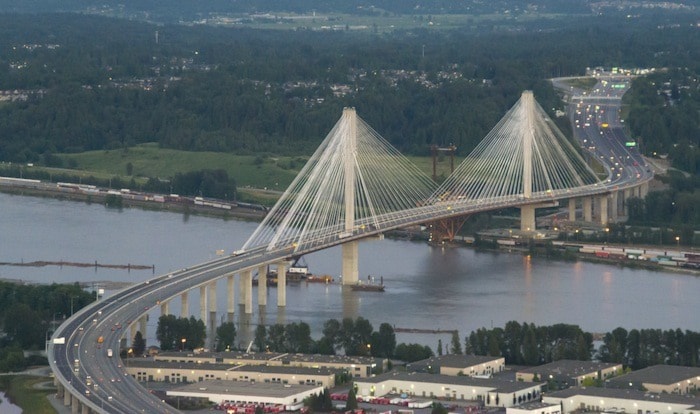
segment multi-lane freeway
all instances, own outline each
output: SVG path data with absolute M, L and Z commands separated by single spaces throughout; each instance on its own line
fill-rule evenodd
M 586 93 L 580 92 L 572 97 L 568 110 L 574 131 L 574 136 L 582 147 L 590 152 L 594 157 L 599 158 L 602 164 L 609 169 L 608 185 L 623 187 L 637 184 L 651 179 L 653 174 L 640 153 L 634 140 L 627 136 L 623 122 L 620 117 L 622 95 L 629 89 L 632 77 L 627 76 L 602 76 L 592 90 Z
M 320 230 L 310 233 L 302 251 L 291 240 L 287 248 L 269 251 L 262 247 L 176 271 L 127 288 L 91 305 L 77 313 L 58 328 L 49 347 L 49 361 L 56 378 L 65 389 L 94 411 L 113 413 L 175 413 L 179 411 L 164 403 L 137 383 L 135 379 L 127 375 L 118 354 L 120 341 L 131 325 L 151 308 L 182 293 L 227 275 L 329 247 L 411 224 L 424 223 L 437 219 L 468 214 L 511 206 L 576 197 L 599 195 L 634 186 L 651 178 L 651 173 L 636 150 L 624 146 L 627 141 L 619 116 L 620 98 L 629 85 L 629 78 L 610 78 L 599 83 L 593 92 L 574 101 L 569 107 L 575 138 L 608 168 L 609 175 L 606 181 L 581 188 L 535 194 L 529 199 L 514 197 L 464 202 L 443 202 L 399 212 L 386 214 L 360 226 L 350 235 L 341 227 Z M 108 349 L 113 350 L 113 356 L 108 356 Z M 625 83 L 625 87 L 613 86 Z M 328 238 L 329 233 L 337 236 Z

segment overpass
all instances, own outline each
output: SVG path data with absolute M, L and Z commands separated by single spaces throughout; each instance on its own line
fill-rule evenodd
M 138 328 L 145 333 L 146 313 L 159 305 L 163 314 L 169 314 L 168 303 L 179 296 L 183 315 L 189 316 L 189 291 L 199 288 L 201 318 L 206 322 L 211 311 L 216 312 L 216 280 L 226 277 L 229 294 L 227 308 L 232 315 L 234 276 L 240 274 L 241 294 L 246 313 L 252 313 L 252 271 L 259 269 L 258 305 L 266 305 L 265 278 L 267 264 L 278 264 L 277 306 L 286 306 L 285 267 L 289 259 L 337 245 L 343 245 L 343 284 L 353 284 L 357 279 L 357 240 L 398 228 L 508 207 L 522 208 L 524 225 L 534 230 L 534 211 L 537 206 L 548 206 L 565 199 L 605 199 L 606 212 L 610 194 L 635 188 L 652 178 L 636 160 L 620 166 L 619 158 L 627 159 L 617 146 L 611 146 L 615 161 L 594 151 L 595 156 L 606 164 L 606 177 L 602 179 L 589 167 L 582 155 L 563 135 L 536 102 L 531 92 L 525 92 L 518 102 L 442 185 L 436 185 L 348 108 L 297 177 L 243 247 L 231 255 L 166 274 L 120 291 L 83 309 L 61 325 L 54 334 L 48 350 L 49 360 L 61 398 L 75 412 L 135 413 L 178 413 L 142 387 L 121 366 L 129 362 L 108 354 L 108 348 L 118 354 L 121 338 L 132 337 Z M 595 140 L 598 149 L 607 138 L 599 128 L 575 128 L 575 139 Z M 574 122 L 579 115 L 574 109 L 570 116 Z

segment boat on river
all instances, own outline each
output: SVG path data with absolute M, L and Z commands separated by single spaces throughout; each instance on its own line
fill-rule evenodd
M 366 283 L 361 280 L 358 281 L 357 284 L 351 285 L 351 289 L 354 291 L 360 291 L 381 292 L 385 292 L 385 286 L 383 282 L 383 275 L 380 279 L 379 283 L 376 283 L 376 278 L 368 274 Z

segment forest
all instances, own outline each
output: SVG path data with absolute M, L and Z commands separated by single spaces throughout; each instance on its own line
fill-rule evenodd
M 240 0 L 236 1 L 212 0 L 205 2 L 195 2 L 184 0 L 172 0 L 166 3 L 153 0 L 121 0 L 119 6 L 110 8 L 102 2 L 91 0 L 65 0 L 58 2 L 47 0 L 27 0 L 20 2 L 9 0 L 0 0 L 0 10 L 16 12 L 86 12 L 119 13 L 131 16 L 147 16 L 151 19 L 174 22 L 191 19 L 195 16 L 232 13 L 240 14 L 277 12 L 306 13 L 314 12 L 359 15 L 367 15 L 466 14 L 475 15 L 501 13 L 507 10 L 511 13 L 539 12 L 543 13 L 588 14 L 602 6 L 592 1 L 570 0 L 534 0 L 524 7 L 519 2 L 511 0 L 500 0 L 485 2 L 474 0 L 425 0 L 421 1 L 387 0 L 364 1 L 328 0 L 321 2 L 317 0 Z M 610 6 L 607 12 L 615 12 L 618 8 Z
M 127 149 L 137 144 L 154 143 L 162 148 L 192 151 L 209 151 L 265 157 L 278 155 L 305 156 L 311 154 L 339 118 L 343 107 L 356 107 L 358 115 L 404 154 L 427 156 L 431 145 L 455 145 L 461 157 L 470 152 L 527 88 L 566 134 L 572 134 L 566 117 L 554 118 L 554 113 L 565 106 L 547 78 L 582 75 L 586 67 L 655 68 L 654 74 L 637 78 L 625 99 L 627 127 L 647 156 L 667 157 L 672 166 L 686 172 L 668 176 L 668 190 L 631 202 L 630 224 L 700 225 L 697 188 L 697 168 L 700 163 L 698 99 L 700 40 L 695 13 L 656 11 L 631 18 L 605 14 L 540 21 L 506 28 L 497 25 L 459 30 L 400 29 L 390 33 L 316 32 L 308 30 L 278 31 L 151 23 L 75 14 L 0 15 L 0 161 L 66 168 L 81 168 L 63 155 L 93 150 Z M 236 194 L 236 177 L 217 171 L 190 171 L 183 165 L 180 175 L 153 177 L 141 188 L 152 191 L 229 198 Z M 101 181 L 129 183 L 136 177 L 128 176 Z M 1 168 L 12 173 L 16 167 Z
M 28 359 L 24 357 L 23 350 L 43 350 L 47 339 L 52 333 L 63 321 L 95 299 L 95 292 L 88 292 L 76 283 L 71 285 L 64 284 L 36 285 L 0 281 L 0 372 L 23 370 L 28 364 L 40 362 L 35 359 Z M 45 357 L 42 363 L 46 363 Z
M 0 91 L 26 91 L 26 99 L 0 105 L 0 160 L 38 163 L 56 160 L 52 154 L 119 148 L 152 141 L 165 148 L 251 153 L 309 154 L 330 130 L 345 106 L 354 106 L 361 117 L 404 153 L 426 155 L 429 144 L 456 145 L 460 154 L 468 154 L 526 89 L 533 89 L 540 104 L 550 112 L 564 106 L 546 78 L 582 74 L 586 66 L 629 67 L 677 66 L 696 67 L 700 46 L 695 27 L 659 28 L 658 21 L 641 21 L 626 27 L 614 18 L 583 19 L 549 31 L 497 32 L 481 35 L 458 31 L 436 32 L 417 30 L 409 32 L 372 36 L 343 33 L 273 32 L 259 30 L 174 26 L 157 27 L 149 24 L 86 16 L 46 15 L 35 17 L 0 15 Z M 571 130 L 565 119 L 559 119 L 562 130 Z M 153 37 L 158 29 L 159 43 Z

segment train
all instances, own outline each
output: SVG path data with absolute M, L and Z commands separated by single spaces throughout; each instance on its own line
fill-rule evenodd
M 660 248 L 633 248 L 602 245 L 593 245 L 559 241 L 553 241 L 552 243 L 557 249 L 591 255 L 600 258 L 618 260 L 639 260 L 653 262 L 662 266 L 687 268 L 692 269 L 700 269 L 700 254 L 696 253 L 673 250 L 664 250 Z
M 213 199 L 207 199 L 203 197 L 187 197 L 176 194 L 167 194 L 169 195 L 146 193 L 124 188 L 119 190 L 115 189 L 106 189 L 98 187 L 94 185 L 75 183 L 61 182 L 53 183 L 32 179 L 28 179 L 9 177 L 0 177 L 0 185 L 15 187 L 31 188 L 68 193 L 103 196 L 111 195 L 120 197 L 124 199 L 145 202 L 189 204 L 189 205 L 200 206 L 223 210 L 231 210 L 235 208 L 249 209 L 265 213 L 270 210 L 267 207 L 260 204 L 240 202 L 230 202 Z

